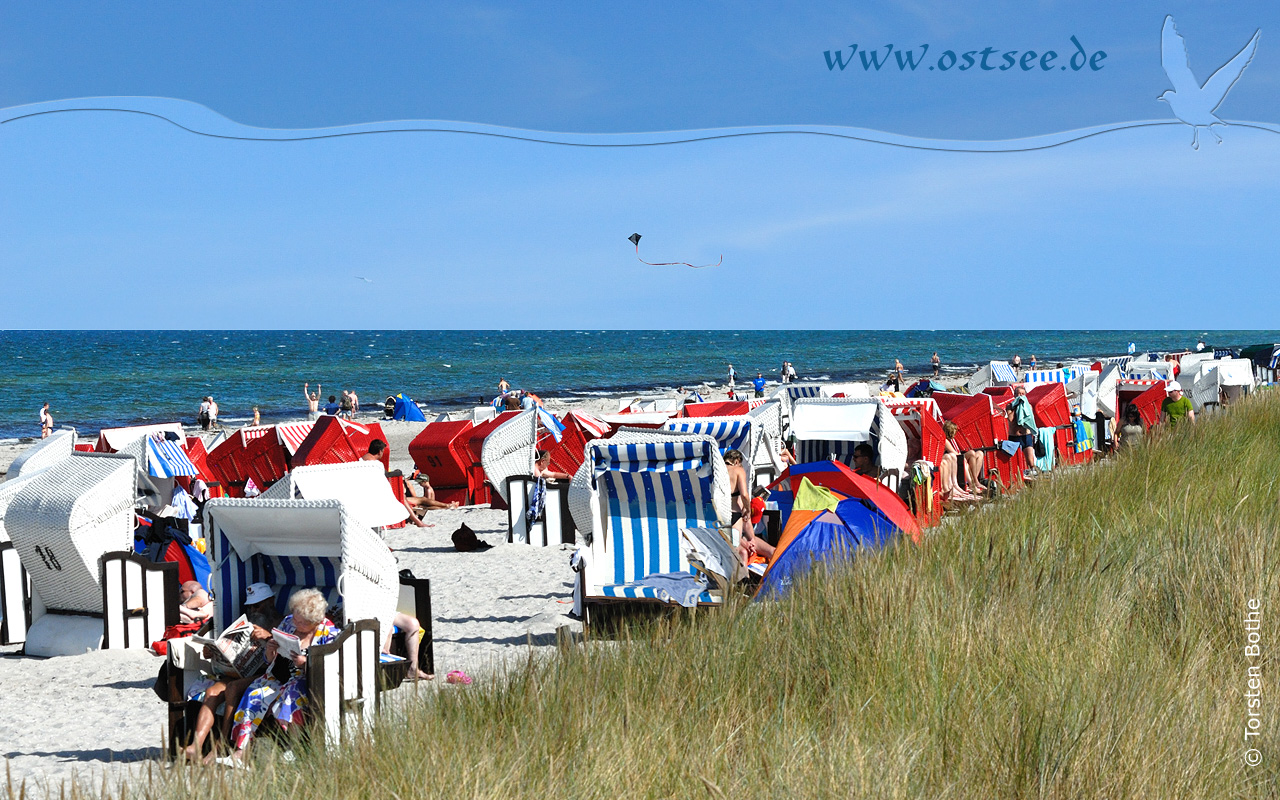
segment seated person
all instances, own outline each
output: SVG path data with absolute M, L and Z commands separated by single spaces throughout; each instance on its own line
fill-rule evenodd
M 982 454 L 974 450 L 962 451 L 955 437 L 959 429 L 955 422 L 948 420 L 943 423 L 942 428 L 946 438 L 942 462 L 939 466 L 941 492 L 944 499 L 967 500 L 985 491 L 979 479 L 982 473 Z M 958 461 L 961 456 L 964 460 L 969 489 L 960 488 L 958 480 Z
M 1116 449 L 1127 449 L 1140 444 L 1145 434 L 1145 430 L 1139 410 L 1136 406 L 1131 404 L 1126 407 L 1123 416 L 1123 423 L 1117 427 L 1115 434 Z
M 307 652 L 311 646 L 331 643 L 340 631 L 326 616 L 327 603 L 323 594 L 316 588 L 298 590 L 290 597 L 288 606 L 290 613 L 278 626 L 281 631 L 297 636 L 302 653 L 286 663 L 279 655 L 275 640 L 267 642 L 265 648 L 268 665 L 268 671 L 249 685 L 235 713 L 231 737 L 233 751 L 230 760 L 221 763 L 243 762 L 247 750 L 258 727 L 268 714 L 272 714 L 286 734 L 292 734 L 303 720 L 305 710 L 309 702 L 306 674 Z
M 422 671 L 419 667 L 420 644 L 424 630 L 417 618 L 401 612 L 397 612 L 393 618 L 393 627 L 404 633 L 409 665 L 409 680 L 413 681 L 422 680 L 434 680 L 434 674 Z M 389 653 L 394 630 L 387 634 L 382 649 L 382 653 Z
M 405 483 L 405 503 L 413 510 L 447 509 L 458 508 L 460 504 L 456 500 L 448 503 L 437 500 L 433 489 L 430 483 L 430 478 L 427 474 L 415 471 Z M 423 492 L 422 496 L 415 495 L 412 484 L 417 483 Z
M 201 760 L 210 764 L 217 754 L 211 750 L 208 756 L 202 756 L 204 744 L 213 727 L 218 706 L 225 703 L 221 728 L 224 737 L 228 734 L 232 717 L 246 688 L 261 674 L 261 670 L 251 675 L 202 680 L 193 685 L 188 693 L 188 699 L 199 701 L 201 706 L 192 743 L 184 749 L 184 756 L 191 761 Z M 275 607 L 273 589 L 266 583 L 254 583 L 247 588 L 243 612 L 254 628 L 251 636 L 255 646 L 261 648 L 272 638 L 270 630 L 280 624 L 280 616 Z M 205 657 L 212 656 L 207 646 Z
M 214 612 L 214 605 L 212 599 L 199 582 L 192 580 L 182 584 L 180 590 L 180 604 L 178 610 L 181 623 L 193 623 L 202 622 L 210 618 Z
M 543 450 L 538 450 L 536 456 L 534 466 L 534 476 L 546 480 L 569 480 L 573 477 L 567 473 L 556 471 L 550 469 L 550 455 L 549 451 Z
M 763 519 L 765 508 L 765 500 L 768 496 L 769 490 L 763 487 L 758 487 L 755 492 L 750 503 L 751 512 L 752 536 L 749 540 L 742 540 L 739 547 L 740 555 L 745 566 L 750 566 L 754 563 L 760 563 L 767 564 L 771 562 L 776 548 L 765 540 L 766 525 Z
M 875 449 L 868 443 L 862 442 L 855 446 L 852 457 L 854 470 L 857 474 L 874 479 L 878 479 L 879 473 L 875 463 Z

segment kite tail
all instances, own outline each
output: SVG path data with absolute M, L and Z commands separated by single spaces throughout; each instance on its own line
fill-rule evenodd
M 688 266 L 692 268 L 697 269 L 719 266 L 723 263 L 723 255 L 721 255 L 720 260 L 714 264 L 698 265 L 694 265 L 687 262 L 648 262 L 639 256 L 637 242 L 636 249 L 637 259 L 646 265 L 655 266 L 672 266 L 679 265 Z

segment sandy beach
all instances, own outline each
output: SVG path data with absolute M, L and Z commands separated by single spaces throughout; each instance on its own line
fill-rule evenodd
M 443 682 L 444 673 L 460 668 L 480 681 L 491 678 L 504 662 L 553 650 L 558 627 L 581 631 L 581 623 L 569 617 L 572 585 L 568 546 L 541 548 L 506 543 L 506 512 L 482 506 L 431 512 L 427 528 L 408 527 L 387 532 L 386 539 L 402 567 L 431 580 L 437 681 L 417 689 L 407 684 L 396 691 L 398 696 L 415 691 L 457 691 Z M 117 777 L 161 756 L 168 708 L 150 689 L 162 660 L 146 651 L 99 651 L 71 657 L 40 659 L 21 656 L 19 647 L 0 647 L 0 748 L 15 786 L 26 780 L 29 788 L 47 782 L 55 793 L 59 781 L 73 777 L 95 781 Z M 597 414 L 617 413 L 619 402 L 632 394 L 579 400 L 546 399 L 545 404 L 556 415 L 575 408 Z M 392 468 L 413 468 L 404 448 L 422 424 L 382 422 L 393 451 Z M 459 553 L 454 550 L 449 536 L 464 522 L 493 547 L 486 551 Z M 0 473 L 4 470 L 29 443 L 0 444 Z M 706 399 L 725 400 L 722 386 L 703 393 Z M 963 384 L 967 376 L 947 376 L 947 385 Z M 365 414 L 362 421 L 381 421 L 381 415 Z

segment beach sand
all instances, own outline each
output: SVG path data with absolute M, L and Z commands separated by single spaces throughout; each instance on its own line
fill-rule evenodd
M 582 625 L 569 617 L 573 573 L 568 566 L 571 547 L 536 547 L 506 543 L 506 512 L 480 506 L 431 512 L 427 521 L 432 527 L 388 530 L 386 538 L 403 567 L 431 581 L 437 681 L 399 688 L 396 697 L 417 691 L 465 691 L 445 684 L 444 673 L 460 668 L 480 681 L 492 678 L 501 665 L 529 655 L 553 652 L 557 627 L 580 631 Z M 0 647 L 0 746 L 15 786 L 26 780 L 29 790 L 49 782 L 55 794 L 62 779 L 73 777 L 98 782 L 147 768 L 147 761 L 161 756 L 168 708 L 150 689 L 162 660 L 146 651 L 99 651 L 71 657 L 40 659 L 21 656 L 18 647 Z M 404 449 L 422 424 L 383 423 L 393 451 L 393 468 L 413 467 Z M 565 401 L 546 399 L 546 406 L 556 415 L 573 408 L 603 415 L 617 412 L 620 396 Z M 451 534 L 464 522 L 493 547 L 487 551 L 459 553 L 452 548 Z M 1 474 L 29 443 L 0 444 Z M 727 399 L 719 386 L 706 400 Z M 966 377 L 949 377 L 949 384 L 963 383 Z M 382 421 L 370 414 L 362 421 Z

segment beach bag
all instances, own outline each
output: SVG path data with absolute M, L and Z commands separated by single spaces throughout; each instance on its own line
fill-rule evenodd
M 452 540 L 456 551 L 461 552 L 468 552 L 489 549 L 492 545 L 478 539 L 473 530 L 464 523 L 452 535 Z
M 1042 438 L 1037 436 L 1034 443 L 1034 449 L 1037 460 L 1045 457 L 1047 453 L 1046 446 Z

